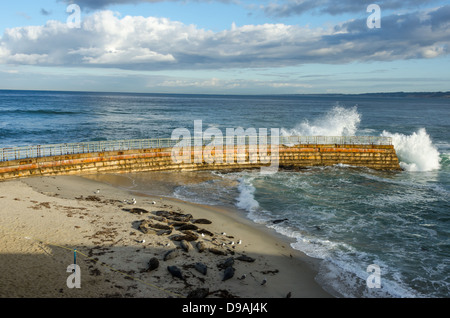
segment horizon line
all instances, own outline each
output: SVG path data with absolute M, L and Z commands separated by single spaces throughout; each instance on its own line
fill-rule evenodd
M 406 94 L 435 94 L 450 95 L 450 90 L 446 91 L 406 91 L 384 92 L 376 92 L 354 93 L 282 93 L 278 94 L 274 93 L 268 94 L 247 94 L 243 93 L 243 94 L 234 93 L 230 94 L 222 93 L 167 93 L 161 92 L 157 93 L 153 92 L 143 92 L 121 91 L 117 92 L 111 91 L 95 91 L 73 90 L 62 90 L 40 89 L 6 89 L 0 88 L 0 91 L 15 91 L 38 92 L 49 92 L 80 93 L 92 93 L 115 94 L 131 94 L 154 95 L 190 95 L 219 96 L 303 96 L 326 95 L 342 95 L 346 96 L 371 95 Z

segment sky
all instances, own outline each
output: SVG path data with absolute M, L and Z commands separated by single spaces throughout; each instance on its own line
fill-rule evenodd
M 0 2 L 0 89 L 167 93 L 222 94 L 301 94 L 399 92 L 411 92 L 450 91 L 450 2 L 437 0 L 262 0 L 58 0 L 18 0 Z

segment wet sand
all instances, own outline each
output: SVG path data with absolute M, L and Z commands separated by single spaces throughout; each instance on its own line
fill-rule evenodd
M 109 297 L 140 298 L 185 298 L 200 290 L 207 298 L 286 298 L 332 297 L 314 281 L 316 261 L 291 248 L 288 241 L 270 230 L 248 220 L 232 209 L 194 204 L 174 199 L 134 194 L 126 190 L 89 178 L 74 176 L 59 176 L 55 177 L 38 177 L 0 182 L 0 262 L 1 274 L 0 297 L 64 297 L 105 298 Z M 80 288 L 69 288 L 66 281 L 72 273 L 66 270 L 73 263 L 76 249 L 76 262 L 80 267 Z M 168 266 L 175 266 L 182 272 L 182 278 L 175 277 L 168 271 Z M 190 248 L 187 252 L 181 248 L 180 235 L 189 242 Z M 176 248 L 178 256 L 164 261 L 164 256 Z M 199 272 L 195 267 L 198 262 L 207 266 L 206 274 Z M 149 270 L 150 259 L 159 264 L 156 269 Z M 200 251 L 196 245 L 200 241 L 204 242 L 206 250 Z M 200 219 L 207 219 L 211 224 L 195 223 Z M 231 272 L 233 277 L 224 280 L 224 276 Z M 178 223 L 183 216 L 185 224 Z M 183 225 L 190 230 L 183 232 Z M 227 259 L 233 270 L 228 269 Z

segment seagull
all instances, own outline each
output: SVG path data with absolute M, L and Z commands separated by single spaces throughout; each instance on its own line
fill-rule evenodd
M 156 202 L 154 201 L 152 201 L 152 204 L 156 204 Z
M 264 278 L 261 284 L 261 285 L 265 285 L 267 282 L 266 278 Z
M 170 246 L 170 242 L 169 242 L 164 246 L 168 246 L 166 247 Z
M 226 235 L 226 233 L 224 232 L 220 233 L 223 235 Z
M 241 244 L 242 242 L 240 239 L 237 243 L 237 244 Z
M 140 243 L 145 243 L 145 240 L 141 240 L 143 241 L 140 241 Z
M 231 244 L 229 245 L 234 245 L 234 241 L 233 241 L 229 243 Z
M 237 279 L 242 280 L 246 278 L 246 274 L 244 274 L 239 278 Z
M 205 234 L 203 233 L 200 234 L 202 235 L 200 236 L 205 237 Z
M 97 188 L 96 192 L 93 193 L 97 193 L 97 194 L 101 191 L 98 189 Z

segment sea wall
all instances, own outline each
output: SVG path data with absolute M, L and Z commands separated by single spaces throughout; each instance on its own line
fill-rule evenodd
M 395 150 L 392 145 L 349 145 L 301 144 L 292 146 L 279 146 L 278 151 L 271 153 L 270 150 L 259 153 L 257 149 L 247 146 L 239 146 L 218 152 L 204 148 L 196 149 L 192 147 L 189 152 L 184 152 L 183 160 L 174 160 L 173 148 L 157 148 L 133 150 L 85 153 L 13 160 L 0 162 L 0 180 L 4 180 L 31 176 L 76 175 L 102 173 L 116 173 L 171 170 L 176 171 L 242 169 L 259 168 L 263 166 L 272 166 L 276 165 L 280 168 L 302 168 L 314 166 L 327 166 L 342 164 L 379 170 L 401 170 Z

